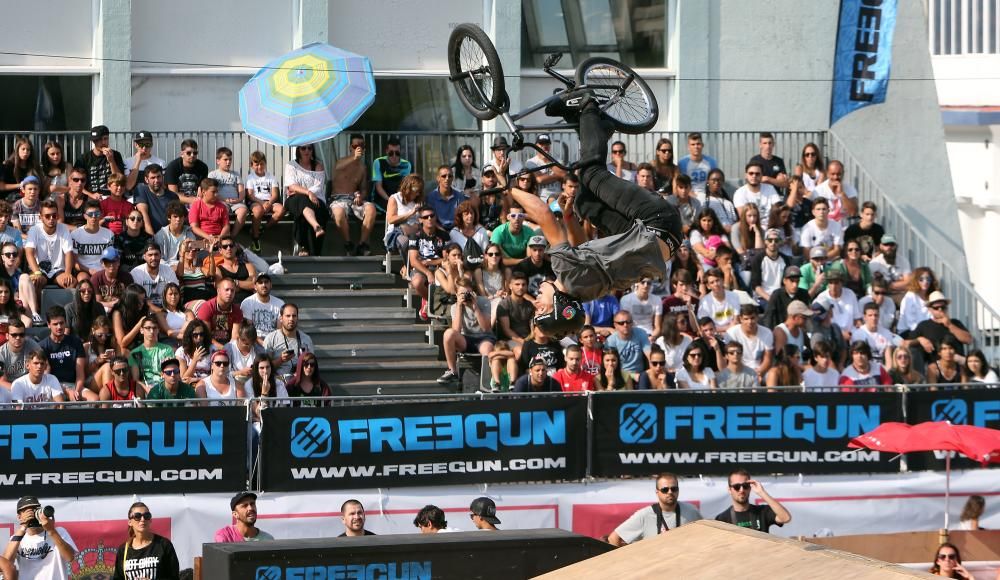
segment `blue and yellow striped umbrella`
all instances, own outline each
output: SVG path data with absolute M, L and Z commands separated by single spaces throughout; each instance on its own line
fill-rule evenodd
M 354 123 L 375 100 L 375 85 L 371 65 L 368 58 L 336 48 L 324 43 L 312 43 L 270 62 L 250 79 L 239 92 L 240 118 L 245 131 L 255 137 L 277 145 L 292 146 L 314 143 L 334 136 Z

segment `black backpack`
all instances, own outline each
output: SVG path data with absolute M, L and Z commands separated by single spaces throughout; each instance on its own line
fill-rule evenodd
M 475 269 L 480 267 L 484 260 L 484 254 L 482 249 L 473 237 L 468 237 L 463 250 L 463 259 L 466 269 Z

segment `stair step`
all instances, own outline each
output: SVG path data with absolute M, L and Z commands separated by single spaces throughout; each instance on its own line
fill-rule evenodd
M 378 324 L 385 323 L 398 324 L 402 322 L 410 323 L 414 320 L 414 310 L 403 307 L 377 307 L 375 308 L 309 308 L 300 311 L 299 316 L 300 325 L 307 329 L 309 324 L 323 323 L 325 325 L 333 324 L 335 325 L 362 321 L 368 324 Z
M 377 344 L 358 344 L 317 346 L 315 353 L 320 360 L 320 369 L 332 368 L 329 363 L 340 365 L 349 363 L 353 361 L 366 361 L 379 360 L 392 361 L 415 360 L 419 361 L 436 360 L 438 353 L 438 347 L 424 343 L 397 344 L 391 345 L 383 343 Z
M 385 273 L 384 254 L 362 257 L 330 256 L 304 257 L 290 256 L 286 251 L 283 255 L 282 263 L 289 274 L 336 273 Z M 261 256 L 269 264 L 277 262 L 277 255 L 272 256 Z M 399 268 L 397 264 L 393 272 L 398 272 Z M 398 262 L 400 258 L 396 257 L 394 263 Z
M 390 348 L 394 345 L 420 343 L 427 343 L 426 332 L 426 326 L 417 324 L 372 324 L 370 325 L 348 325 L 336 326 L 330 325 L 317 329 L 303 328 L 309 335 L 316 347 L 322 347 L 339 345 L 372 344 L 381 344 Z
M 335 289 L 318 291 L 314 290 L 292 290 L 284 291 L 277 295 L 287 303 L 293 303 L 299 306 L 300 310 L 319 307 L 348 308 L 391 307 L 402 307 L 404 304 L 405 288 L 367 288 L 362 290 Z
M 460 386 L 438 384 L 435 380 L 417 380 L 381 381 L 366 380 L 336 383 L 330 383 L 333 394 L 340 396 L 402 395 L 425 394 L 454 394 L 462 392 Z
M 281 293 L 288 289 L 313 289 L 317 290 L 336 289 L 345 289 L 360 290 L 366 288 L 402 287 L 403 283 L 395 274 L 386 274 L 382 272 L 330 272 L 318 273 L 303 273 L 287 274 L 273 278 L 273 285 L 276 293 Z
M 368 361 L 362 362 L 346 361 L 331 368 L 323 368 L 322 375 L 337 384 L 363 377 L 365 380 L 390 382 L 404 380 L 434 380 L 445 371 L 446 367 L 444 361 L 430 360 L 419 360 L 415 361 Z

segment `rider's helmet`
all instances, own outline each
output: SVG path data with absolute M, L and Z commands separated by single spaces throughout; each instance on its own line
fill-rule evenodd
M 548 335 L 558 340 L 569 334 L 576 332 L 584 325 L 585 314 L 580 302 L 565 292 L 555 290 L 553 297 L 553 309 L 549 312 L 536 316 L 533 320 L 535 324 Z

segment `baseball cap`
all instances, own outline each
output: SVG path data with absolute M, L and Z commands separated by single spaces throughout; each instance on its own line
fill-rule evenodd
M 809 255 L 809 259 L 820 258 L 826 258 L 826 251 L 820 246 L 815 247 L 811 248 Z
M 491 165 L 487 164 L 482 169 L 482 175 L 486 175 L 487 173 L 496 174 L 496 172 L 495 168 Z
M 180 366 L 179 359 L 172 357 L 162 361 L 160 364 L 160 369 L 161 371 L 171 365 Z
M 497 149 L 510 147 L 505 137 L 501 136 L 494 137 L 493 143 L 490 149 Z
M 769 228 L 765 234 L 765 239 L 773 238 L 777 238 L 779 240 L 784 240 L 784 235 L 782 231 L 776 228 Z
M 549 135 L 547 134 L 539 134 L 536 138 L 536 143 L 551 143 L 551 139 Z
M 896 245 L 897 241 L 894 235 L 888 233 L 883 235 L 880 241 L 880 244 L 887 245 Z
M 108 246 L 102 253 L 101 258 L 102 261 L 118 261 L 120 258 L 120 253 L 116 248 Z
M 19 512 L 23 509 L 28 508 L 40 508 L 41 506 L 40 502 L 37 497 L 33 496 L 24 496 L 19 499 L 17 504 L 16 511 Z
M 235 511 L 235 507 L 245 499 L 250 498 L 256 500 L 258 496 L 254 493 L 249 491 L 241 491 L 234 495 L 230 502 L 231 511 Z
M 789 266 L 784 269 L 783 278 L 801 278 L 801 269 L 797 266 Z
M 544 359 L 540 356 L 536 355 L 536 356 L 532 358 L 529 364 L 529 368 L 539 365 L 548 366 Z
M 40 182 L 37 176 L 32 175 L 28 175 L 19 183 L 22 188 L 28 184 L 32 183 L 39 184 Z
M 110 134 L 110 131 L 108 127 L 104 125 L 98 125 L 91 128 L 90 134 L 92 139 L 97 139 Z
M 805 303 L 799 300 L 793 300 L 789 305 L 787 309 L 787 315 L 794 315 L 811 316 L 813 312 Z
M 494 501 L 487 497 L 481 497 L 474 499 L 470 506 L 470 510 L 472 514 L 480 516 L 486 521 L 492 524 L 496 525 L 501 523 L 501 520 L 496 517 L 496 505 Z
M 255 280 L 255 282 L 259 281 L 263 279 L 272 280 L 271 276 L 270 275 L 267 271 L 261 271 L 256 275 Z
M 826 273 L 825 278 L 827 282 L 843 281 L 844 278 L 843 273 L 840 269 L 835 268 L 829 269 Z
M 544 236 L 537 235 L 531 237 L 527 245 L 529 246 L 540 246 L 544 247 L 548 245 Z
M 153 139 L 152 134 L 148 131 L 143 130 L 136 133 L 134 139 L 135 142 L 151 142 Z

